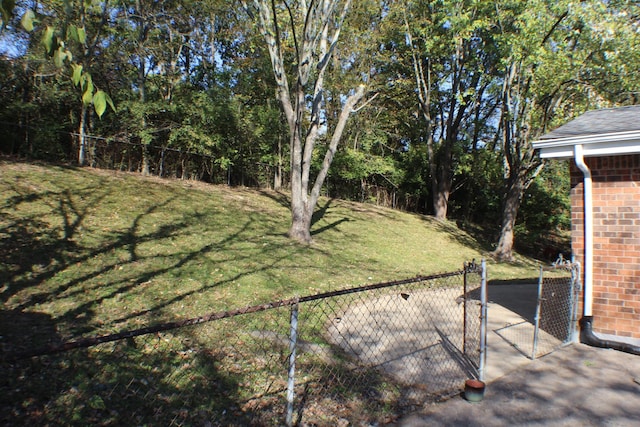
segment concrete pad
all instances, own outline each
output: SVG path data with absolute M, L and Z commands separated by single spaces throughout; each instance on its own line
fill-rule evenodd
M 487 318 L 487 359 L 484 378 L 486 382 L 491 382 L 531 362 L 530 357 L 531 353 L 532 339 L 527 340 L 526 337 L 533 337 L 533 325 L 517 314 L 495 303 L 489 303 Z M 527 329 L 522 333 L 520 325 Z M 517 337 L 511 332 L 517 331 Z M 529 347 L 524 347 L 528 340 Z
M 545 356 L 532 360 L 530 356 L 537 288 L 534 284 L 489 286 L 487 341 L 487 364 L 485 374 L 487 385 L 484 400 L 471 404 L 460 395 L 441 403 L 428 404 L 421 410 L 392 425 L 398 427 L 454 426 L 484 427 L 529 426 L 573 427 L 578 426 L 629 427 L 640 426 L 640 356 L 614 350 L 595 348 L 577 343 L 559 348 Z
M 421 411 L 405 418 L 395 425 L 401 427 L 446 426 L 496 427 L 509 426 L 601 426 L 634 427 L 640 425 L 640 356 L 625 353 L 614 350 L 595 348 L 580 344 L 573 344 L 535 360 L 487 385 L 484 400 L 472 404 L 459 396 L 442 403 L 426 405 Z

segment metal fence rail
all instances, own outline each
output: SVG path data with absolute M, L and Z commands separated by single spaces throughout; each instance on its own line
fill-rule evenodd
M 481 325 L 482 305 L 478 299 L 484 275 L 481 266 L 469 263 L 460 271 L 362 287 L 274 302 L 116 334 L 51 345 L 43 349 L 18 352 L 6 345 L 0 365 L 3 375 L 0 384 L 0 422 L 5 425 L 44 424 L 112 425 L 126 423 L 161 425 L 272 425 L 303 423 L 334 425 L 342 418 L 354 423 L 379 421 L 421 404 L 458 392 L 468 377 L 482 377 Z

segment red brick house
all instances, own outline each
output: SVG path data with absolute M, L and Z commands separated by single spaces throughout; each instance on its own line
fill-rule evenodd
M 571 204 L 572 220 L 571 245 L 574 259 L 581 263 L 583 274 L 583 293 L 582 340 L 591 344 L 606 347 L 622 346 L 621 350 L 639 354 L 640 348 L 640 105 L 591 111 L 547 134 L 533 144 L 542 158 L 555 159 L 571 159 Z

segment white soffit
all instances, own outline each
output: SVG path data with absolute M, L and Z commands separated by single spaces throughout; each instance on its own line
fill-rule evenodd
M 540 158 L 551 158 L 566 159 L 574 157 L 574 146 L 582 144 L 585 157 L 635 154 L 640 153 L 640 131 L 631 131 L 629 132 L 622 132 L 605 134 L 570 137 L 551 139 L 544 139 L 533 142 L 533 149 L 539 150 Z

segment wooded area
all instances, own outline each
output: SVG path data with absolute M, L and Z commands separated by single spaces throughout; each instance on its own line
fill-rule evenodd
M 108 165 L 143 173 L 291 190 L 292 224 L 289 235 L 306 242 L 319 195 L 371 202 L 483 226 L 495 232 L 495 257 L 510 259 L 516 233 L 522 242 L 541 242 L 541 237 L 568 226 L 568 172 L 563 164 L 543 165 L 530 146 L 537 137 L 589 109 L 640 103 L 640 7 L 636 1 L 463 0 L 449 1 L 371 0 L 131 1 L 59 0 L 2 2 L 0 101 L 0 151 L 8 154 L 55 161 L 72 159 L 78 165 Z M 140 149 L 139 161 L 132 161 L 131 152 Z

